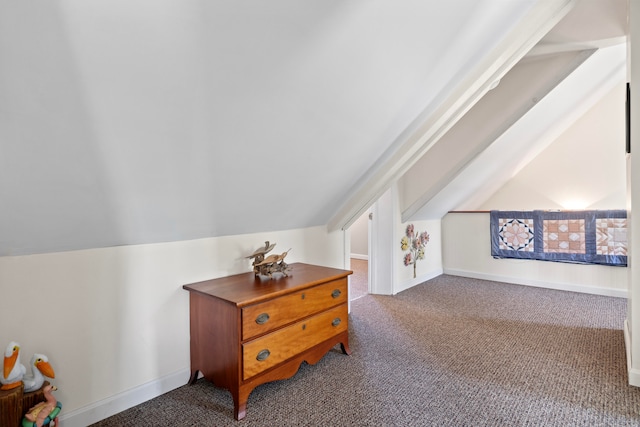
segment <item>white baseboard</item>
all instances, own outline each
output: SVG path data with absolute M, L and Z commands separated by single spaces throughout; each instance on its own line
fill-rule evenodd
M 626 289 L 616 289 L 601 287 L 567 283 L 547 282 L 537 281 L 515 277 L 487 274 L 469 271 L 444 268 L 444 274 L 473 278 L 521 285 L 568 291 L 607 296 L 625 298 L 629 297 Z
M 68 413 L 62 411 L 62 415 L 59 417 L 61 425 L 65 427 L 85 427 L 161 395 L 174 389 L 183 386 L 188 382 L 190 375 L 190 369 L 185 369 L 174 373 L 142 385 L 79 409 Z
M 358 259 L 363 260 L 367 260 L 369 259 L 368 255 L 364 254 L 359 254 L 351 253 L 350 256 L 350 258 Z
M 440 268 L 412 279 L 404 283 L 400 283 L 396 289 L 394 286 L 393 293 L 394 295 L 398 293 L 408 289 L 412 287 L 425 282 L 443 274 L 443 270 Z
M 640 370 L 632 368 L 631 342 L 630 331 L 629 326 L 627 318 L 624 322 L 624 335 L 626 352 L 626 356 L 628 375 L 628 381 L 631 386 L 640 387 Z

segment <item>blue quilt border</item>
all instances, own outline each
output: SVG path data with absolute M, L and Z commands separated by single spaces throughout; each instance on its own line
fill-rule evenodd
M 545 211 L 541 210 L 527 211 L 503 211 L 491 210 L 490 215 L 491 255 L 496 258 L 525 259 L 586 264 L 593 264 L 617 266 L 627 266 L 627 256 L 617 255 L 598 255 L 596 245 L 596 219 L 605 218 L 626 218 L 628 213 L 624 210 L 595 210 L 573 211 Z M 551 219 L 585 219 L 585 254 L 544 252 L 543 237 L 543 221 Z M 501 218 L 533 219 L 534 232 L 532 252 L 517 250 L 508 250 L 500 249 L 499 220 Z

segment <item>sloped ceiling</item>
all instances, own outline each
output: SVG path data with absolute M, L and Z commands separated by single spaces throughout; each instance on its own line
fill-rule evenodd
M 197 238 L 295 228 L 327 224 L 352 193 L 354 185 L 376 164 L 413 120 L 425 111 L 432 111 L 465 73 L 480 64 L 540 2 L 533 0 L 378 1 L 296 0 L 193 1 L 153 0 L 78 0 L 34 2 L 11 0 L 0 3 L 0 255 L 4 256 Z
M 441 218 L 450 210 L 472 211 L 477 209 L 526 165 L 553 142 L 578 119 L 613 89 L 614 85 L 624 85 L 625 80 L 626 46 L 622 44 L 597 50 L 575 71 L 568 76 L 544 97 L 531 102 L 523 115 L 497 135 L 488 146 L 462 167 L 447 169 L 448 179 L 440 181 L 440 186 L 430 186 L 428 194 L 419 190 L 419 199 L 403 211 L 403 220 Z M 404 189 L 408 192 L 417 187 L 411 184 L 420 170 L 416 167 L 403 177 Z
M 460 71 L 452 80 L 451 86 L 442 90 L 439 97 L 425 108 L 396 138 L 386 151 L 376 162 L 350 189 L 342 204 L 328 224 L 328 230 L 345 229 L 358 219 L 390 186 L 394 184 L 418 162 L 423 156 L 428 155 L 446 133 L 456 126 L 459 121 L 529 52 L 580 2 L 576 0 L 560 0 L 552 2 L 544 1 L 536 2 L 514 28 L 485 54 L 481 60 Z M 424 180 L 424 191 L 429 193 L 431 183 Z
M 489 92 L 400 179 L 402 220 L 439 219 L 450 210 L 475 210 L 515 174 L 617 84 L 623 85 L 626 72 L 626 0 L 599 1 L 588 0 L 579 3 L 515 66 L 501 80 L 497 86 Z
M 626 4 L 625 0 L 512 0 L 396 1 L 278 0 L 270 1 L 76 0 L 36 2 L 10 0 L 0 2 L 0 256 L 18 255 L 290 229 L 327 224 L 332 229 L 348 226 L 380 194 L 423 156 L 485 95 L 526 54 L 561 56 L 567 70 L 579 63 L 585 55 L 561 51 L 583 51 L 618 42 L 620 10 L 600 7 L 604 3 Z M 458 177 L 506 126 L 503 122 L 478 141 L 475 147 L 446 170 L 447 178 Z M 413 194 L 404 215 L 418 214 L 437 195 L 456 190 L 446 185 L 426 186 Z M 602 33 L 574 31 L 590 9 L 608 24 L 595 25 Z M 437 203 L 437 211 L 454 203 L 446 198 Z
M 532 108 L 591 55 L 593 50 L 538 56 L 534 60 L 522 61 L 510 70 L 500 81 L 498 86 L 489 92 L 436 143 L 400 180 L 403 206 L 412 201 L 404 212 L 406 219 L 425 218 L 425 209 L 435 205 L 434 215 L 426 215 L 426 219 L 440 218 L 446 213 L 439 210 L 449 208 L 440 201 L 434 201 L 434 196 L 447 190 L 453 179 L 459 177 L 460 171 L 479 161 L 478 156 L 492 146 L 500 136 L 522 118 L 524 114 Z M 486 181 L 471 177 L 469 192 L 464 191 L 465 185 L 459 186 L 454 194 L 464 200 L 473 194 L 473 189 L 486 185 Z M 504 157 L 499 153 L 489 160 L 483 169 L 505 168 Z M 513 141 L 509 147 L 515 147 L 515 153 L 522 153 L 538 141 L 529 139 L 525 141 Z M 539 127 L 535 123 L 531 132 Z M 418 213 L 412 213 L 419 208 Z

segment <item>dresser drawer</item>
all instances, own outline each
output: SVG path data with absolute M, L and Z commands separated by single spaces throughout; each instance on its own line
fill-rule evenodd
M 347 278 L 342 278 L 268 301 L 242 308 L 242 340 L 246 340 L 273 330 L 277 328 L 332 307 L 348 301 L 347 286 Z
M 348 329 L 348 305 L 344 304 L 339 306 L 249 342 L 243 345 L 243 376 L 245 380 L 278 364 Z

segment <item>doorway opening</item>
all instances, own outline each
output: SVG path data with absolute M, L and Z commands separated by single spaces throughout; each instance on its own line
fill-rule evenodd
M 362 297 L 369 293 L 368 266 L 368 259 L 351 258 L 351 269 L 353 273 L 351 277 L 350 300 L 352 301 Z
M 350 279 L 351 286 L 350 291 L 350 302 L 368 294 L 370 289 L 369 280 L 370 245 L 370 234 L 371 230 L 370 223 L 370 210 L 368 210 L 358 218 L 349 229 L 350 235 L 350 269 L 354 272 Z

